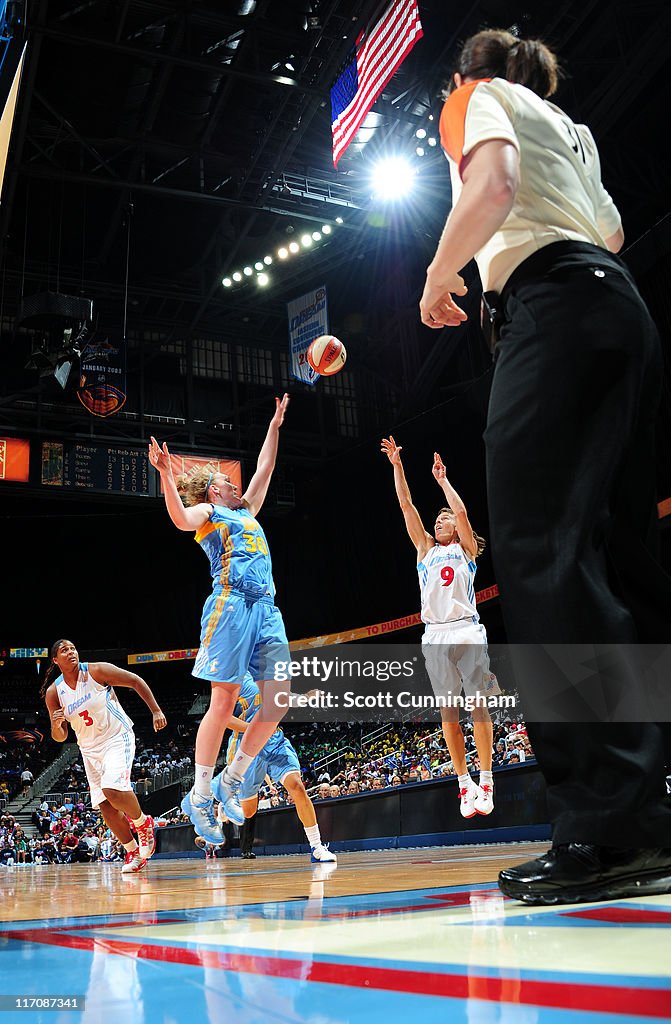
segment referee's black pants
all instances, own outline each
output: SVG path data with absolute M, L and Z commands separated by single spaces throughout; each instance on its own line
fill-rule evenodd
M 498 347 L 486 431 L 488 495 L 492 552 L 509 644 L 590 644 L 667 643 L 671 638 L 671 581 L 658 564 L 654 448 L 654 421 L 660 397 L 662 368 L 659 339 L 653 322 L 624 264 L 603 250 L 580 243 L 555 243 L 531 257 L 514 274 L 504 292 L 505 322 Z M 647 721 L 616 724 L 580 721 L 569 724 L 528 723 L 530 738 L 548 787 L 548 802 L 555 844 L 572 841 L 624 847 L 671 847 L 671 803 L 665 790 L 665 744 L 670 726 Z

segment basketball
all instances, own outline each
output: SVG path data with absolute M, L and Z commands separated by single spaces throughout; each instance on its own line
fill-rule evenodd
M 307 360 L 312 369 L 320 375 L 331 375 L 340 371 L 345 364 L 347 356 L 345 347 L 341 341 L 332 335 L 323 335 L 312 341 L 307 350 Z

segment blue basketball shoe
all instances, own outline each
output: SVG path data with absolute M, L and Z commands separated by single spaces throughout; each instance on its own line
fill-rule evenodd
M 244 824 L 245 818 L 240 803 L 239 795 L 242 781 L 234 779 L 229 776 L 227 769 L 224 770 L 212 779 L 211 787 L 214 797 L 222 804 L 226 817 L 232 822 L 240 826 Z
M 181 809 L 190 819 L 197 834 L 213 845 L 222 845 L 225 841 L 221 827 L 215 817 L 212 798 L 203 800 L 193 789 L 181 801 Z

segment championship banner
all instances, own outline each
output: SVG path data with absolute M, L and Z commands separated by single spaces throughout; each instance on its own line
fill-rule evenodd
M 93 339 L 84 345 L 80 360 L 80 377 L 77 395 L 81 403 L 93 415 L 103 418 L 113 415 L 122 408 L 126 400 L 126 345 L 124 339 L 115 345 L 107 339 L 100 342 Z
M 242 492 L 242 482 L 241 463 L 237 460 L 202 457 L 170 453 L 170 460 L 173 473 L 176 479 L 184 475 L 191 476 L 200 469 L 205 468 L 213 475 L 218 473 L 227 475 L 233 484 L 237 486 L 239 491 Z M 160 494 L 164 493 L 162 481 L 162 477 L 159 477 L 160 483 Z
M 328 332 L 328 320 L 326 287 L 322 285 L 316 289 L 287 303 L 290 349 L 290 371 L 292 376 L 299 381 L 312 385 L 316 383 L 320 375 L 313 371 L 307 361 L 307 349 L 312 341 Z

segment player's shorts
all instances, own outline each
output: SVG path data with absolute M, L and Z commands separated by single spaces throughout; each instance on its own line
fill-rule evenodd
M 230 588 L 217 589 L 208 598 L 202 611 L 200 645 L 192 674 L 196 677 L 213 682 L 241 683 L 248 670 L 256 682 L 275 679 L 275 666 L 278 661 L 289 662 L 290 656 L 286 633 L 281 613 L 270 597 L 253 601 L 248 599 L 240 592 Z
M 132 791 L 131 774 L 135 752 L 135 737 L 132 731 L 118 734 L 97 751 L 81 751 L 86 775 L 90 790 L 92 807 L 97 808 L 106 798 L 103 792 L 104 788 L 122 791 Z
M 256 796 L 263 783 L 267 773 L 274 782 L 282 783 L 288 774 L 301 771 L 298 756 L 291 743 L 279 729 L 270 739 L 248 768 L 243 778 L 239 797 L 242 801 Z M 231 752 L 229 747 L 229 758 Z
M 489 696 L 499 695 L 501 691 L 495 676 L 490 669 L 485 628 L 481 623 L 468 620 L 460 620 L 454 623 L 428 624 L 421 642 L 427 670 L 435 696 L 452 697 L 459 695 L 463 692 L 466 697 Z

